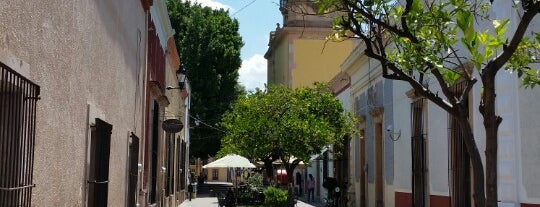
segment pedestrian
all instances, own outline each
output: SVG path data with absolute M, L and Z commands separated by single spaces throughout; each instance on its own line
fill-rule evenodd
M 302 186 L 303 182 L 302 177 L 300 172 L 297 172 L 296 175 L 296 180 L 295 178 L 297 190 L 297 194 L 299 197 L 303 196 L 303 192 L 301 191 L 303 191 Z
M 314 202 L 315 199 L 314 198 L 315 179 L 314 181 L 312 174 L 309 174 L 309 178 L 307 182 L 308 194 L 308 202 Z M 311 196 L 311 201 L 310 199 Z
M 190 202 L 192 198 L 193 189 L 194 191 L 192 183 L 189 183 L 188 188 L 188 198 Z

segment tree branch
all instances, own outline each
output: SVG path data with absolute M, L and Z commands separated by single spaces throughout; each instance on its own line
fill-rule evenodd
M 468 79 L 466 88 L 465 89 L 462 93 L 459 99 L 459 102 L 463 102 L 463 100 L 467 97 L 469 93 L 472 89 L 472 88 L 477 81 L 477 79 L 473 77 L 470 79 Z
M 341 0 L 344 5 L 353 9 L 353 11 L 349 11 L 348 13 L 358 13 L 362 15 L 364 17 L 378 25 L 380 25 L 385 28 L 398 35 L 398 36 L 407 38 L 411 40 L 411 42 L 418 43 L 418 41 L 413 35 L 409 33 L 409 34 L 399 29 L 395 26 L 394 26 L 382 21 L 363 9 L 359 7 L 353 2 L 351 2 L 347 0 Z M 357 25 L 355 26 L 359 26 L 361 25 Z M 350 18 L 352 18 L 351 15 Z
M 428 67 L 429 67 L 431 72 L 435 77 L 440 86 L 443 93 L 445 95 L 452 105 L 455 105 L 456 103 L 456 99 L 454 95 L 450 90 L 447 83 L 444 79 L 442 75 L 438 69 L 434 68 L 435 67 L 431 64 L 430 63 Z
M 404 73 L 404 71 L 400 69 L 394 64 L 390 62 L 386 59 L 379 55 L 375 54 L 371 51 L 365 50 L 365 54 L 369 57 L 379 60 L 382 64 L 386 64 L 388 67 L 395 74 L 391 74 L 397 79 L 394 80 L 400 80 L 407 81 L 415 90 L 417 92 L 424 97 L 425 97 L 448 112 L 452 114 L 456 114 L 457 112 L 453 105 L 444 100 L 435 94 L 425 87 L 420 83 L 410 76 Z M 394 78 L 389 78 L 392 79 Z
M 405 35 L 414 43 L 418 43 L 419 42 L 417 38 L 413 36 L 413 35 L 408 27 L 406 18 L 408 14 L 411 10 L 413 2 L 413 0 L 407 0 L 406 3 L 405 9 L 401 17 L 401 26 Z
M 507 63 L 507 62 L 518 47 L 529 25 L 533 19 L 540 11 L 540 2 L 538 2 L 533 5 L 527 10 L 525 12 L 515 31 L 511 41 L 508 45 L 503 46 L 503 53 L 496 58 L 488 62 L 488 63 L 484 69 L 484 74 L 489 74 L 494 76 L 500 69 L 503 65 Z

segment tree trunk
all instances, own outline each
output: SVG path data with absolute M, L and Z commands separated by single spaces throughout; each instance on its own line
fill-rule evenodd
M 263 161 L 268 181 L 273 181 L 274 175 L 273 170 L 273 166 L 272 164 L 273 160 L 271 159 L 264 159 Z
M 290 164 L 286 164 L 285 166 L 287 174 L 288 182 L 288 191 L 287 206 L 291 206 L 292 207 L 295 205 L 294 200 L 294 175 L 293 175 L 296 165 Z
M 482 101 L 481 111 L 484 118 L 484 125 L 486 133 L 486 149 L 485 153 L 486 157 L 486 207 L 497 207 L 498 205 L 497 166 L 498 144 L 498 127 L 502 120 L 501 117 L 497 116 L 495 111 L 496 107 L 495 100 L 496 96 L 495 89 L 495 75 L 487 74 L 482 77 L 484 87 L 484 95 Z
M 472 168 L 473 168 L 473 196 L 475 207 L 484 207 L 486 202 L 485 198 L 484 183 L 484 171 L 479 151 L 477 147 L 471 125 L 468 119 L 468 110 L 465 109 L 468 107 L 460 107 L 458 116 L 459 122 L 463 130 L 465 135 L 464 139 L 465 145 L 470 156 Z

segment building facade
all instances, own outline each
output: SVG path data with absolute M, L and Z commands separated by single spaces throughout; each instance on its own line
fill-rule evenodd
M 133 0 L 107 1 L 64 1 L 48 0 L 36 2 L 17 1 L 3 2 L 0 14 L 0 128 L 0 197 L 0 206 L 137 206 L 147 206 L 145 170 L 151 164 L 146 143 L 156 130 L 161 148 L 156 151 L 161 160 L 160 166 L 159 188 L 163 189 L 184 179 L 180 169 L 186 169 L 179 154 L 187 154 L 188 133 L 185 129 L 173 136 L 176 143 L 165 142 L 167 135 L 162 128 L 152 128 L 156 122 L 147 118 L 148 109 L 153 106 L 149 100 L 157 85 L 162 93 L 158 102 L 169 102 L 159 109 L 160 115 L 156 118 L 158 127 L 172 113 L 184 123 L 189 109 L 189 90 L 165 91 L 166 84 L 179 85 L 175 74 L 179 64 L 178 55 L 170 42 L 172 35 L 170 25 L 154 23 L 159 21 L 168 22 L 167 11 L 163 1 Z M 174 206 L 183 200 L 181 188 L 175 185 L 175 189 L 158 194 L 156 206 Z M 159 32 L 165 34 L 164 39 L 156 40 Z M 156 20 L 160 14 L 163 20 Z
M 325 16 L 313 15 L 317 10 L 314 2 L 299 0 L 289 0 L 287 1 L 280 1 L 280 9 L 283 16 L 283 26 L 278 25 L 275 31 L 270 33 L 269 48 L 264 57 L 268 60 L 267 84 L 281 84 L 294 88 L 310 86 L 315 82 L 327 82 L 340 71 L 340 64 L 350 52 L 352 48 L 352 41 L 347 41 L 340 43 L 331 42 L 326 40 L 326 36 L 331 33 L 331 28 L 332 16 Z
M 292 88 L 307 87 L 311 86 L 316 82 L 328 82 L 340 72 L 340 65 L 345 59 L 352 49 L 354 43 L 350 40 L 338 43 L 326 40 L 332 29 L 331 24 L 336 15 L 314 15 L 317 11 L 317 6 L 313 1 L 297 0 L 287 0 L 285 1 L 280 1 L 280 8 L 283 18 L 282 25 L 278 24 L 276 30 L 270 33 L 269 47 L 265 55 L 268 62 L 267 79 L 267 84 L 281 84 Z M 334 178 L 336 174 L 334 161 L 332 155 L 314 155 L 309 165 L 304 169 L 299 169 L 295 170 L 295 181 L 294 186 L 298 189 L 299 195 L 304 194 L 307 187 L 306 181 L 309 174 L 312 174 L 317 184 L 315 190 L 315 197 L 317 201 L 322 201 L 322 199 L 327 197 L 327 191 L 323 186 L 324 177 Z
M 363 52 L 363 46 L 359 44 L 342 64 L 342 71 L 348 74 L 351 80 L 350 92 L 351 110 L 359 120 L 358 129 L 360 134 L 350 141 L 350 190 L 355 192 L 350 194 L 348 206 L 390 206 L 401 207 L 424 206 L 473 206 L 472 189 L 472 173 L 466 150 L 461 140 L 459 125 L 446 111 L 417 95 L 411 87 L 405 82 L 383 79 L 379 61 L 369 59 Z M 540 145 L 537 134 L 540 121 L 531 115 L 539 112 L 537 108 L 525 105 L 540 100 L 540 90 L 520 88 L 520 80 L 516 74 L 500 71 L 497 76 L 496 84 L 497 94 L 496 111 L 504 119 L 499 128 L 498 171 L 498 186 L 499 206 L 540 206 L 538 181 L 531 175 L 540 173 L 536 157 L 540 156 L 534 148 Z M 477 109 L 481 96 L 481 83 L 477 83 L 469 95 L 469 114 L 478 147 L 485 166 L 485 135 L 482 116 Z M 492 16 L 510 17 L 509 34 L 516 29 L 520 12 L 513 8 L 511 2 L 493 2 Z M 429 85 L 430 90 L 441 92 L 436 83 L 431 81 Z M 537 31 L 539 25 L 534 20 L 530 30 Z M 452 90 L 463 90 L 462 86 L 458 83 Z M 538 68 L 538 63 L 533 63 L 532 68 Z

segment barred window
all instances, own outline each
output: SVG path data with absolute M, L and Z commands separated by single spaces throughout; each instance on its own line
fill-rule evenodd
M 218 180 L 218 171 L 219 173 L 218 169 L 213 169 L 212 172 L 212 179 L 214 180 Z
M 450 146 L 449 151 L 450 177 L 450 193 L 451 203 L 455 206 L 467 207 L 471 206 L 471 182 L 470 159 L 464 143 L 465 135 L 462 128 L 459 123 L 457 118 L 449 114 L 448 125 L 449 125 L 448 136 L 448 142 Z M 453 92 L 460 94 L 466 87 L 466 83 L 462 82 L 455 85 L 452 89 Z M 470 104 L 467 101 L 466 105 Z
M 36 103 L 39 98 L 40 87 L 27 79 L 12 69 L 0 62 L 0 206 L 31 206 L 31 198 L 33 185 L 33 172 L 34 154 L 35 132 L 36 108 Z
M 411 103 L 411 124 L 412 137 L 411 141 L 412 161 L 412 170 L 413 174 L 412 179 L 413 206 L 421 207 L 426 206 L 427 197 L 428 193 L 427 186 L 428 186 L 427 179 L 427 152 L 426 148 L 425 125 L 425 99 L 419 99 Z

